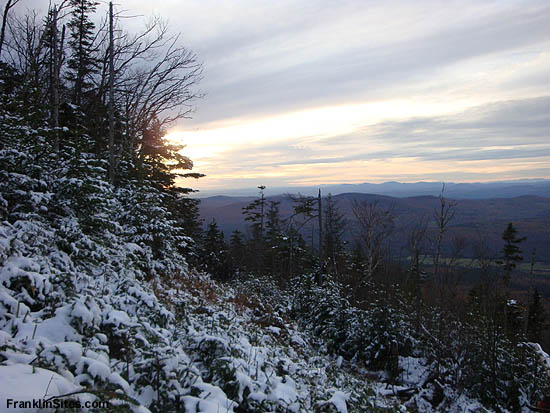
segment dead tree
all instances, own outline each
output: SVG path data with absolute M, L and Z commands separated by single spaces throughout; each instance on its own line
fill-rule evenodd
M 59 13 L 65 5 L 64 1 L 60 6 L 54 5 L 49 14 L 50 19 L 49 23 L 50 43 L 50 51 L 51 61 L 50 65 L 51 69 L 50 76 L 51 92 L 52 96 L 51 109 L 51 123 L 55 131 L 54 151 L 58 154 L 60 145 L 59 138 L 59 118 L 60 96 L 60 76 L 63 59 L 63 50 L 65 34 L 65 25 L 63 25 L 61 33 L 61 38 L 59 38 L 58 23 L 60 19 Z
M 114 132 L 114 42 L 113 5 L 111 1 L 109 4 L 109 181 L 112 185 L 114 182 L 115 171 Z
M 319 258 L 319 269 L 322 274 L 324 265 L 323 258 L 323 233 L 322 210 L 322 204 L 321 189 L 319 189 L 318 194 L 317 203 L 318 209 L 317 213 L 318 219 L 318 228 L 319 236 L 318 240 L 319 244 L 318 246 Z

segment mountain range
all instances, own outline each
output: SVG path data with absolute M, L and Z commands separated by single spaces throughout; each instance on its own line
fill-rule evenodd
M 456 212 L 446 235 L 447 239 L 462 238 L 467 246 L 463 253 L 467 256 L 474 256 L 475 245 L 483 241 L 488 245 L 493 254 L 497 256 L 502 246 L 502 234 L 509 222 L 513 222 L 520 236 L 527 236 L 526 242 L 520 244 L 527 261 L 535 250 L 537 261 L 550 262 L 550 197 L 534 195 L 524 195 L 507 198 L 500 197 L 481 199 L 466 198 L 454 199 Z M 431 195 L 404 197 L 359 193 L 342 193 L 332 197 L 349 223 L 346 233 L 347 240 L 352 244 L 357 237 L 357 227 L 352 208 L 354 202 L 363 202 L 376 203 L 381 208 L 390 209 L 395 217 L 395 229 L 391 243 L 396 251 L 406 249 L 406 241 L 408 234 L 416 224 L 424 219 L 428 224 L 428 230 L 435 230 L 434 214 L 439 206 L 439 197 Z M 206 224 L 215 219 L 228 238 L 230 233 L 236 229 L 246 233 L 247 227 L 241 210 L 257 197 L 242 197 L 216 196 L 201 199 L 200 210 L 202 218 Z M 282 218 L 292 215 L 292 200 L 286 195 L 268 196 L 267 201 L 278 201 Z M 314 220 L 305 230 L 304 238 L 317 231 Z
M 265 193 L 271 196 L 288 193 L 300 193 L 306 195 L 316 195 L 320 187 L 324 194 L 330 193 L 334 195 L 345 193 L 365 193 L 398 197 L 408 197 L 429 195 L 436 196 L 440 194 L 444 182 L 426 182 L 404 183 L 391 181 L 379 184 L 371 183 L 347 184 L 295 187 L 267 187 Z M 550 179 L 524 179 L 522 180 L 464 183 L 457 183 L 449 182 L 445 183 L 445 196 L 456 199 L 473 199 L 506 198 L 528 195 L 550 197 Z M 241 189 L 206 190 L 198 192 L 197 196 L 201 198 L 210 197 L 218 195 L 235 196 L 256 196 L 258 192 L 256 187 Z

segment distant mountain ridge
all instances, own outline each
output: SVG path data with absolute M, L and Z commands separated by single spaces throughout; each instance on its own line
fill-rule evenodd
M 300 193 L 306 195 L 316 195 L 319 187 L 325 195 L 329 193 L 335 195 L 345 193 L 368 193 L 402 198 L 427 195 L 437 196 L 441 191 L 444 182 L 425 182 L 405 183 L 390 181 L 378 184 L 370 183 L 326 185 L 301 187 L 266 187 L 266 194 L 270 196 L 287 193 Z M 473 199 L 506 198 L 528 195 L 550 197 L 550 179 L 525 179 L 523 180 L 464 183 L 445 182 L 445 195 L 450 198 L 459 199 Z M 221 191 L 202 191 L 197 195 L 202 198 L 217 195 L 250 197 L 257 195 L 257 188 L 250 188 L 246 189 L 229 189 Z

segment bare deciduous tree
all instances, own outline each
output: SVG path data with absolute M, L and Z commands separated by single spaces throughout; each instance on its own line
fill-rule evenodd
M 425 254 L 426 245 L 428 222 L 427 216 L 422 216 L 409 230 L 407 238 L 407 247 L 409 251 L 411 264 L 410 273 L 412 280 L 411 280 L 414 288 L 415 304 L 416 317 L 415 320 L 415 326 L 418 330 L 420 328 L 421 314 L 421 286 L 423 273 L 420 268 L 421 258 Z
M 115 63 L 115 77 L 118 76 L 115 88 L 119 97 L 119 104 L 123 109 L 127 121 L 126 132 L 131 148 L 140 151 L 140 136 L 155 120 L 163 127 L 177 120 L 189 117 L 193 109 L 192 103 L 202 95 L 194 89 L 202 77 L 202 65 L 193 52 L 179 45 L 179 35 L 170 36 L 166 25 L 162 20 L 156 19 L 146 28 L 147 35 L 142 35 L 132 38 L 126 37 L 126 44 L 120 45 Z M 147 36 L 154 33 L 152 37 Z
M 50 108 L 50 123 L 56 132 L 54 144 L 56 153 L 59 148 L 59 111 L 72 93 L 78 106 L 69 110 L 87 114 L 80 122 L 94 142 L 96 152 L 109 151 L 109 172 L 112 183 L 121 159 L 126 155 L 143 172 L 142 167 L 153 151 L 157 159 L 163 159 L 182 169 L 190 169 L 192 162 L 179 153 L 183 146 L 165 144 L 162 139 L 167 125 L 180 119 L 189 117 L 193 109 L 194 100 L 202 96 L 196 87 L 202 76 L 202 65 L 192 51 L 180 45 L 179 35 L 171 35 L 165 22 L 158 18 L 152 19 L 141 33 L 132 36 L 116 26 L 117 20 L 126 17 L 119 13 L 111 19 L 102 19 L 98 27 L 85 21 L 90 16 L 78 16 L 83 22 L 75 21 L 74 2 L 63 0 L 51 6 L 45 21 L 34 10 L 21 18 L 7 13 L 18 1 L 10 0 L 4 11 L 6 37 L 2 57 L 22 78 L 24 85 L 20 90 L 23 100 L 32 101 L 35 108 Z M 76 31 L 80 23 L 85 31 L 86 47 L 83 59 L 93 67 L 83 74 L 74 49 L 80 50 Z M 67 47 L 63 42 L 63 24 L 68 18 L 71 40 Z M 105 114 L 109 114 L 110 137 L 105 132 Z M 188 173 L 181 176 L 197 178 L 202 175 Z M 89 9 L 90 13 L 96 10 L 93 1 Z M 110 111 L 105 110 L 108 102 L 113 105 Z M 149 138 L 153 135 L 154 144 Z
M 23 17 L 11 16 L 7 21 L 7 35 L 5 41 L 5 49 L 3 57 L 8 64 L 15 68 L 22 77 L 23 83 L 23 100 L 35 102 L 37 108 L 42 108 L 47 107 L 48 91 L 44 86 L 49 84 L 49 51 L 47 45 L 48 38 L 46 29 L 40 17 L 36 11 L 31 11 Z
M 8 20 L 8 15 L 9 11 L 21 0 L 8 0 L 4 8 L 2 19 L 2 25 L 0 31 L 0 54 L 1 54 L 4 42 L 6 29 Z
M 383 256 L 383 244 L 389 237 L 395 228 L 393 210 L 380 207 L 376 201 L 372 202 L 362 201 L 364 202 L 353 201 L 352 208 L 355 217 L 359 225 L 359 237 L 361 241 L 361 246 L 364 251 L 366 260 L 366 278 L 372 277 L 380 264 Z
M 433 260 L 434 269 L 433 270 L 434 278 L 438 285 L 439 294 L 438 295 L 441 300 L 444 281 L 440 270 L 441 250 L 443 238 L 450 222 L 455 217 L 457 203 L 455 201 L 449 200 L 444 197 L 445 185 L 444 183 L 439 198 L 439 209 L 434 211 L 434 220 L 436 224 L 437 230 L 435 249 Z

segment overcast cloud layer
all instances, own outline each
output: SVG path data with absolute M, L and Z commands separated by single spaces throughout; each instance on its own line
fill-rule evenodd
M 194 119 L 174 126 L 174 136 L 188 144 L 187 152 L 195 161 L 197 169 L 209 176 L 191 184 L 204 189 L 268 185 L 273 186 L 417 180 L 476 181 L 525 178 L 550 178 L 550 1 L 393 1 L 387 2 L 339 0 L 218 1 L 200 0 L 126 0 L 115 7 L 146 16 L 154 13 L 168 18 L 172 29 L 182 32 L 184 42 L 204 63 L 204 78 L 200 88 L 207 96 L 198 103 Z

